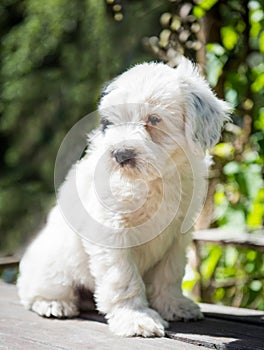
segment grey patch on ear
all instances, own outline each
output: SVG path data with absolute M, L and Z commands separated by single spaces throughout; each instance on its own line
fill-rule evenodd
M 108 120 L 108 119 L 104 117 L 102 118 L 100 124 L 101 122 L 101 130 L 104 134 L 105 132 L 105 131 L 109 125 L 113 125 L 113 123 Z
M 192 111 L 194 119 L 193 122 L 193 133 L 192 137 L 193 141 L 199 141 L 202 147 L 205 149 L 211 148 L 219 139 L 221 135 L 221 130 L 223 125 L 225 121 L 229 119 L 228 116 L 229 113 L 227 104 L 223 101 L 217 99 L 213 94 L 205 97 L 204 99 L 196 93 L 192 92 L 190 96 L 192 104 Z
M 105 85 L 104 83 L 103 89 L 102 89 L 99 97 L 99 101 L 110 92 L 108 91 L 107 90 L 109 84 L 107 82 Z
M 216 110 L 206 101 L 205 103 L 198 95 L 192 93 L 193 97 L 194 105 L 198 114 L 202 116 L 206 120 L 204 121 L 209 122 L 211 117 L 215 114 L 216 114 Z M 205 112 L 208 111 L 208 114 Z
M 215 96 L 208 83 L 199 73 L 197 69 L 190 61 L 183 57 L 179 65 L 176 69 L 176 73 L 181 84 L 181 88 L 185 99 L 185 107 L 186 113 L 185 118 L 186 126 L 185 131 L 187 140 L 192 149 L 196 152 L 198 143 L 205 150 L 214 146 L 218 141 L 221 135 L 221 131 L 224 123 L 230 119 L 229 115 L 231 114 L 233 109 L 231 105 Z

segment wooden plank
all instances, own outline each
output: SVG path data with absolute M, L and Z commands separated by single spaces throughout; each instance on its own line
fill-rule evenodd
M 256 324 L 257 325 L 264 326 L 264 312 L 262 311 L 257 311 L 249 309 L 239 308 L 232 307 L 219 305 L 207 304 L 200 303 L 201 308 L 204 314 L 208 317 L 219 318 L 225 320 L 232 320 L 238 323 Z
M 0 257 L 0 267 L 1 269 L 17 267 L 19 265 L 19 261 L 20 261 L 19 257 L 13 256 L 9 256 L 5 257 Z
M 204 304 L 200 304 L 202 310 L 205 316 L 205 320 L 198 322 L 193 322 L 189 330 L 186 330 L 186 325 L 179 322 L 171 324 L 170 328 L 167 332 L 167 336 L 173 339 L 180 340 L 184 342 L 207 347 L 208 348 L 224 350 L 226 349 L 239 350 L 245 349 L 252 350 L 264 350 L 264 312 L 260 311 L 216 305 Z
M 91 349 L 96 350 L 116 350 L 125 349 L 142 350 L 142 348 L 148 350 L 162 349 L 175 350 L 197 350 L 201 348 L 195 345 L 167 338 L 122 338 L 115 336 L 110 333 L 103 317 L 97 314 L 96 320 L 92 320 L 95 314 L 91 313 L 91 320 L 79 318 L 68 320 L 46 319 L 24 309 L 19 303 L 15 286 L 0 283 L 0 349 L 11 350 L 32 350 L 30 349 L 70 350 L 74 349 L 83 350 Z
M 199 322 L 193 323 L 189 329 L 182 323 L 172 324 L 172 330 L 167 331 L 168 336 L 173 339 L 191 344 L 202 346 L 213 349 L 228 350 L 264 350 L 263 327 L 254 325 L 238 324 L 236 322 L 212 318 Z
M 217 228 L 218 229 L 202 230 L 194 232 L 193 237 L 194 241 L 201 242 L 209 242 L 217 244 L 224 245 L 230 244 L 242 247 L 245 247 L 257 249 L 264 252 L 264 230 L 259 230 L 258 232 L 254 233 L 234 232 L 234 230 L 225 230 Z
M 24 339 L 15 335 L 11 335 L 3 334 L 0 333 L 0 349 L 7 350 L 15 349 L 18 350 L 37 350 L 35 349 L 42 350 L 51 350 L 55 348 L 51 348 L 49 344 L 43 344 L 40 342 L 34 342 L 27 340 L 29 339 Z
M 197 322 L 172 322 L 166 333 L 166 338 L 154 338 L 150 339 L 136 338 L 122 338 L 112 335 L 109 331 L 104 317 L 95 312 L 86 313 L 75 319 L 68 320 L 46 319 L 24 309 L 19 303 L 14 285 L 7 285 L 0 282 L 0 349 L 20 350 L 29 349 L 64 349 L 95 349 L 131 349 L 139 350 L 143 348 L 149 350 L 155 349 L 196 350 L 201 347 L 217 349 L 246 350 L 264 350 L 264 329 L 262 320 L 264 312 L 244 309 L 239 309 L 205 304 L 201 304 L 202 309 L 206 314 L 205 320 Z M 253 316 L 255 324 L 251 323 Z

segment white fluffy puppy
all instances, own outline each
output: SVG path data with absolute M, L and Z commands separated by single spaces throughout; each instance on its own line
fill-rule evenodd
M 205 150 L 213 146 L 219 139 L 223 124 L 228 118 L 230 107 L 215 96 L 191 62 L 183 58 L 178 67 L 173 69 L 161 63 L 146 63 L 135 66 L 112 81 L 103 92 L 99 107 L 102 126 L 91 134 L 89 148 L 85 156 L 73 166 L 59 192 L 58 203 L 50 212 L 46 225 L 30 246 L 21 262 L 18 289 L 22 304 L 42 316 L 51 317 L 75 317 L 79 311 L 78 289 L 83 288 L 93 292 L 97 309 L 106 316 L 112 333 L 124 336 L 163 336 L 167 321 L 201 319 L 202 315 L 197 305 L 182 295 L 181 283 L 184 272 L 186 248 L 190 241 L 193 221 L 205 194 Z

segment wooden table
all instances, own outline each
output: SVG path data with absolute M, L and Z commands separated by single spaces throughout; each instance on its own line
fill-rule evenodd
M 0 349 L 21 350 L 41 349 L 52 350 L 77 350 L 88 349 L 99 350 L 110 349 L 114 350 L 125 349 L 137 350 L 148 349 L 154 349 L 194 350 L 206 348 L 215 349 L 264 350 L 264 312 L 260 312 L 205 304 L 200 304 L 205 314 L 205 320 L 197 322 L 175 322 L 170 324 L 170 328 L 166 332 L 166 338 L 122 338 L 112 335 L 108 329 L 104 317 L 94 312 L 83 314 L 78 318 L 69 320 L 46 319 L 26 310 L 20 305 L 17 295 L 15 285 L 0 283 Z

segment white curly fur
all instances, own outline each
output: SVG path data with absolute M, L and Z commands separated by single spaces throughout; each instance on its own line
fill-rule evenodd
M 99 128 L 90 135 L 91 144 L 87 153 L 71 170 L 60 190 L 58 205 L 51 210 L 46 225 L 30 246 L 21 262 L 18 289 L 22 304 L 42 316 L 73 317 L 79 313 L 77 289 L 81 287 L 94 293 L 97 309 L 106 315 L 111 332 L 124 336 L 163 336 L 167 321 L 201 319 L 202 315 L 197 305 L 182 295 L 181 283 L 185 267 L 185 250 L 191 239 L 193 221 L 205 194 L 205 149 L 216 143 L 220 136 L 221 128 L 230 111 L 229 105 L 215 97 L 207 83 L 188 60 L 183 59 L 178 68 L 173 69 L 161 63 L 146 63 L 138 65 L 119 76 L 106 87 L 99 106 L 100 115 L 111 123 L 103 133 Z M 125 148 L 134 149 L 136 166 L 120 166 L 112 155 L 115 149 Z M 151 114 L 159 117 L 158 125 L 151 125 L 148 118 Z M 80 202 L 88 215 L 88 220 L 80 209 Z M 194 188 L 194 177 L 198 178 L 198 190 Z M 187 217 L 187 229 L 183 231 L 182 224 Z M 99 223 L 105 229 L 101 232 L 94 223 Z M 76 188 L 77 196 L 71 188 Z

